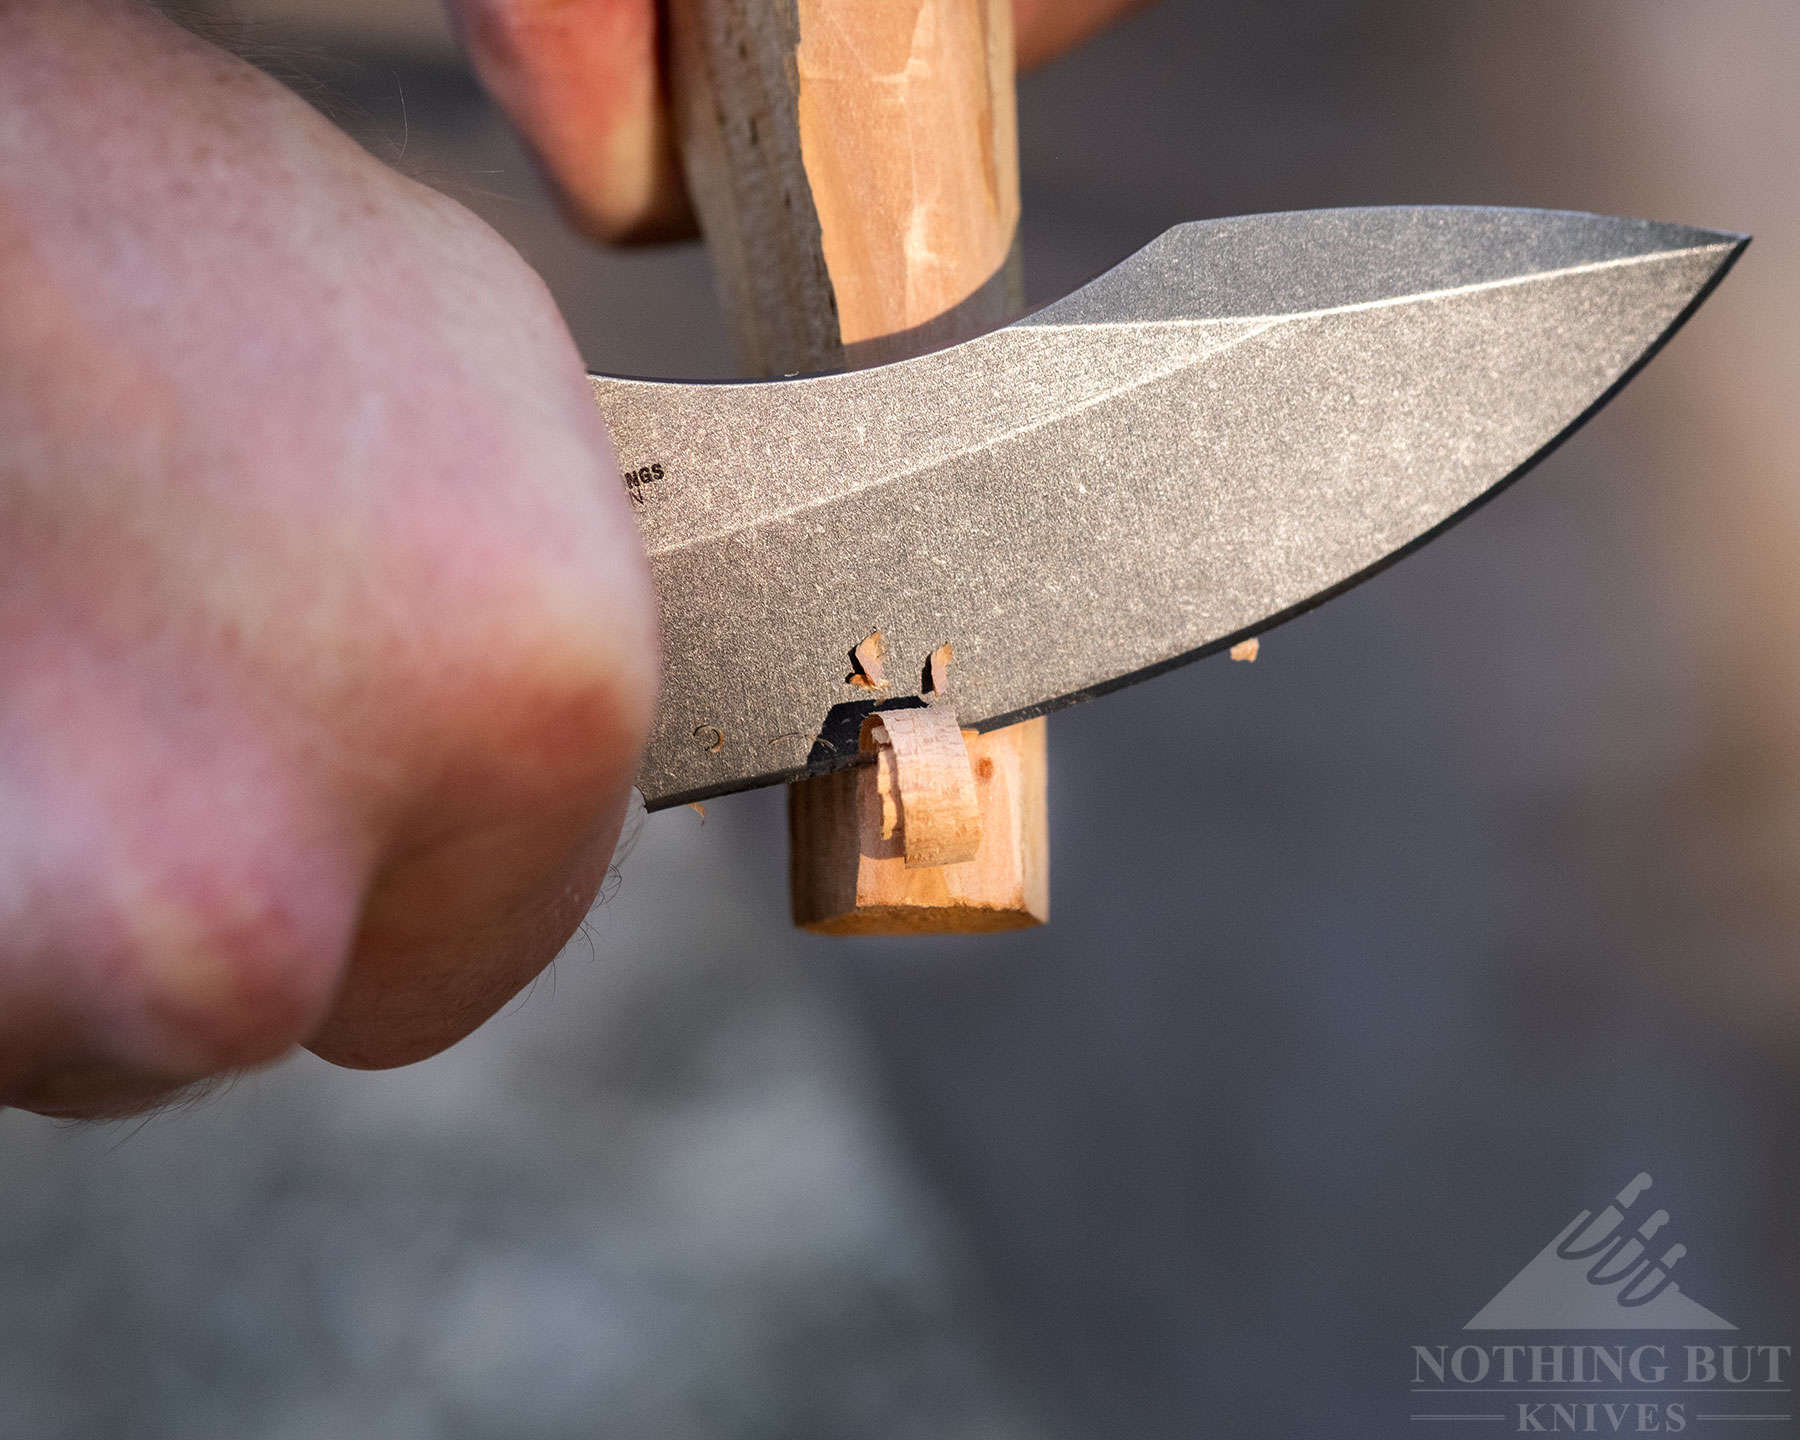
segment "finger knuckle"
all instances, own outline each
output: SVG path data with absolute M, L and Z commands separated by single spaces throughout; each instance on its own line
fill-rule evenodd
M 290 885 L 248 883 L 226 866 L 207 872 L 181 874 L 131 897 L 120 910 L 118 967 L 134 991 L 145 1027 L 164 1067 L 176 1073 L 206 1074 L 271 1060 L 302 1040 L 321 1020 L 332 996 L 342 961 L 340 947 L 320 933 L 307 898 Z
M 656 694 L 656 660 L 653 645 L 646 647 L 640 627 L 621 617 L 614 627 L 600 614 L 581 626 L 551 627 L 520 643 L 493 691 L 500 701 L 491 715 L 500 749 L 520 779 L 559 789 L 580 784 L 585 777 L 602 786 L 628 784 L 649 731 Z

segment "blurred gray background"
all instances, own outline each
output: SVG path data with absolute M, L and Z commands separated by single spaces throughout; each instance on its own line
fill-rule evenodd
M 1182 219 L 1255 210 L 1431 200 L 1582 208 L 1758 232 L 1757 244 L 1714 300 L 1618 402 L 1509 495 L 1400 567 L 1268 638 L 1254 667 L 1214 659 L 1052 719 L 1055 923 L 1030 935 L 907 942 L 814 940 L 787 927 L 781 794 L 755 793 L 643 821 L 602 904 L 551 973 L 476 1037 L 431 1063 L 388 1075 L 339 1073 L 304 1055 L 187 1111 L 95 1130 L 0 1114 L 0 1438 L 653 1437 L 663 1440 L 1023 1440 L 1027 1437 L 1382 1436 L 1406 1432 L 1410 1345 L 1454 1330 L 1571 1216 L 1647 1168 L 1689 1248 L 1682 1285 L 1759 1340 L 1800 1341 L 1800 15 L 1794 0 L 1537 0 L 1447 6 L 1436 0 L 1173 0 L 1023 84 L 1024 254 L 1033 298 L 1052 299 Z M 545 272 L 594 368 L 677 376 L 731 370 L 701 250 L 600 254 L 567 232 L 467 73 L 431 0 L 233 0 L 214 16 L 379 154 L 475 206 Z

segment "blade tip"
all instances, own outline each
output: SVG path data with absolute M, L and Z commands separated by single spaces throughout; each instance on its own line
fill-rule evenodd
M 1670 226 L 1684 237 L 1684 243 L 1678 248 L 1700 252 L 1711 261 L 1711 270 L 1696 296 L 1696 303 L 1710 295 L 1747 249 L 1753 238 L 1750 234 L 1689 227 Z
M 1662 223 L 1657 227 L 1668 234 L 1670 241 L 1668 249 L 1702 249 L 1739 254 L 1753 239 L 1749 234 L 1669 223 Z

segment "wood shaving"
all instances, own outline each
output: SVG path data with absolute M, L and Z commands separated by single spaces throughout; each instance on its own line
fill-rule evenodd
M 981 816 L 968 748 L 953 708 L 944 703 L 878 712 L 865 719 L 861 736 L 862 748 L 875 751 L 884 839 L 901 834 L 906 869 L 947 865 L 974 860 L 981 847 Z

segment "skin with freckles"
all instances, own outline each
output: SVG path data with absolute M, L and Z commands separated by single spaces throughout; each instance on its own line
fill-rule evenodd
M 502 240 L 455 203 L 386 169 L 262 73 L 195 39 L 137 0 L 0 0 L 0 1104 L 84 1118 L 123 1114 L 304 1044 L 337 1064 L 381 1068 L 427 1057 L 472 1031 L 550 962 L 591 905 L 615 844 L 656 698 L 655 600 L 614 457 L 569 335 L 539 279 Z M 687 222 L 667 145 L 649 0 L 468 0 L 457 7 L 476 62 L 590 231 L 609 238 L 675 232 Z M 1117 0 L 1020 0 L 1027 48 L 1074 37 L 1121 6 Z

